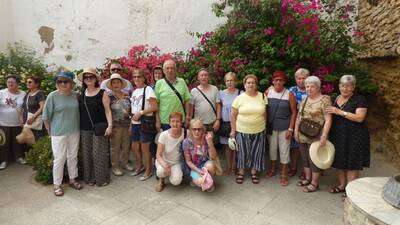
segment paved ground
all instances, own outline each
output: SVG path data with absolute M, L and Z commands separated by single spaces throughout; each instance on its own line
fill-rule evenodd
M 14 165 L 0 172 L 0 224 L 4 225 L 13 224 L 36 224 L 40 225 L 51 224 L 69 224 L 73 225 L 86 224 L 202 224 L 288 224 L 327 225 L 342 224 L 342 202 L 340 196 L 329 194 L 327 190 L 329 186 L 335 183 L 334 171 L 327 171 L 321 182 L 321 190 L 315 193 L 305 194 L 295 185 L 296 179 L 291 179 L 289 186 L 284 188 L 280 187 L 278 178 L 264 179 L 257 185 L 253 185 L 248 177 L 243 184 L 239 185 L 234 182 L 233 177 L 217 177 L 217 187 L 213 193 L 202 193 L 187 184 L 177 187 L 167 186 L 163 192 L 158 193 L 153 190 L 156 182 L 154 178 L 144 182 L 139 181 L 138 177 L 125 176 L 121 177 L 112 177 L 112 183 L 108 186 L 99 188 L 86 186 L 82 191 L 75 191 L 67 187 L 65 197 L 57 198 L 52 194 L 52 186 L 42 186 L 34 181 L 32 169 L 28 166 Z M 374 154 L 371 168 L 364 171 L 362 176 L 387 176 L 400 172 L 391 165 L 384 162 L 382 155 Z

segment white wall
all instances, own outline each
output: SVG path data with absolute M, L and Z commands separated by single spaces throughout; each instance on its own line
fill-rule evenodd
M 220 23 L 224 21 L 212 15 L 211 4 L 217 0 L 67 0 L 0 0 L 0 31 L 3 37 L 4 31 L 8 34 L 6 38 L 0 40 L 0 48 L 4 49 L 5 43 L 21 40 L 27 45 L 32 47 L 43 55 L 46 63 L 54 63 L 72 68 L 81 68 L 87 66 L 101 66 L 106 57 L 113 57 L 125 55 L 131 45 L 146 44 L 159 47 L 163 52 L 170 52 L 189 49 L 196 43 L 196 39 L 190 36 L 186 31 L 203 32 L 214 29 Z M 49 35 L 44 37 L 49 43 L 43 42 L 38 32 L 41 26 L 46 26 L 48 30 L 54 29 L 54 39 Z M 7 11 L 7 15 L 11 18 L 12 24 L 2 21 L 5 17 L 3 13 Z M 48 44 L 54 44 L 53 48 L 44 55 L 44 50 L 49 47 Z

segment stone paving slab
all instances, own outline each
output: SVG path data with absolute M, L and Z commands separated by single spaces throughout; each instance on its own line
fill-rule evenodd
M 34 182 L 32 167 L 13 164 L 5 170 L 0 171 L 0 225 L 7 225 L 21 224 L 44 225 L 70 224 L 75 225 L 99 224 L 103 225 L 144 224 L 197 224 L 251 224 L 270 225 L 281 224 L 334 225 L 343 224 L 343 203 L 340 195 L 335 195 L 328 193 L 329 186 L 336 184 L 335 170 L 325 171 L 325 175 L 321 178 L 320 192 L 304 194 L 300 188 L 296 186 L 297 178 L 291 178 L 289 186 L 281 188 L 278 176 L 268 179 L 263 177 L 258 185 L 252 184 L 250 177 L 246 176 L 244 183 L 240 185 L 236 184 L 233 176 L 218 177 L 216 190 L 211 193 L 204 193 L 186 183 L 177 187 L 169 185 L 160 193 L 153 191 L 156 181 L 154 177 L 144 182 L 139 181 L 139 177 L 132 177 L 127 175 L 120 177 L 112 177 L 112 183 L 105 187 L 95 187 L 85 186 L 81 191 L 76 191 L 65 185 L 65 195 L 60 198 L 54 197 L 51 185 L 45 186 Z M 364 170 L 361 176 L 389 176 L 400 171 L 384 161 L 381 155 L 373 154 L 371 168 Z

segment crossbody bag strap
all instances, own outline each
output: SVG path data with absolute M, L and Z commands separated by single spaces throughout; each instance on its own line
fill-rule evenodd
M 142 110 L 144 110 L 145 106 L 145 93 L 147 86 L 144 87 L 142 102 Z
M 181 103 L 184 113 L 186 116 L 186 112 L 185 107 L 183 101 L 183 99 L 181 95 L 169 81 L 165 78 L 164 79 L 165 81 L 173 91 L 179 99 Z
M 92 119 L 88 108 L 86 102 L 86 92 L 85 94 L 86 90 L 83 94 L 83 100 L 85 107 L 86 110 L 88 114 L 89 119 L 92 125 L 93 130 L 94 128 L 94 124 Z
M 304 116 L 304 109 L 306 105 L 308 98 L 307 96 L 306 99 L 304 103 L 300 114 L 301 118 Z
M 207 101 L 210 105 L 215 114 L 216 116 L 217 114 L 216 109 L 215 108 L 211 102 L 203 92 L 197 87 L 196 88 L 202 95 Z

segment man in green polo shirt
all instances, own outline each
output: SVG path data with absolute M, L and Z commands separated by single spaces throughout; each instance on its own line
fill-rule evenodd
M 169 114 L 173 112 L 179 112 L 183 113 L 186 117 L 186 123 L 187 125 L 191 117 L 187 117 L 185 112 L 189 112 L 189 106 L 190 94 L 186 83 L 183 79 L 176 76 L 176 63 L 172 60 L 166 60 L 163 65 L 163 70 L 166 78 L 157 81 L 155 88 L 155 93 L 159 105 L 159 109 L 158 111 L 160 119 L 161 125 L 161 129 L 166 130 L 170 128 L 169 123 Z M 177 93 L 172 89 L 174 88 Z M 172 84 L 173 88 L 170 86 Z

